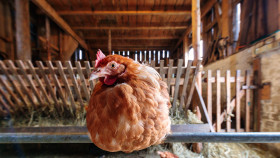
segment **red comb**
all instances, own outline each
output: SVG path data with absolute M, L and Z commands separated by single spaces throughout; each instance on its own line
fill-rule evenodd
M 97 59 L 95 61 L 95 67 L 99 67 L 98 66 L 102 59 L 103 60 L 106 56 L 102 53 L 103 52 L 99 49 L 96 56 L 97 56 Z

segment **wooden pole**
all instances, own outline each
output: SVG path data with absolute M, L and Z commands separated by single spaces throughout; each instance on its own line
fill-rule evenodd
M 232 23 L 232 1 L 230 0 L 223 0 L 222 3 L 222 12 L 221 21 L 222 25 L 220 29 L 221 29 L 222 33 L 222 37 L 224 38 L 228 37 L 230 42 L 231 37 Z M 225 54 L 226 56 L 230 55 L 232 51 L 231 46 L 227 45 L 226 49 L 227 54 Z
M 194 66 L 197 62 L 197 61 L 200 57 L 199 58 L 200 44 L 200 27 L 201 23 L 200 14 L 200 0 L 192 0 L 192 43 L 194 51 Z
M 16 54 L 16 58 L 20 60 L 31 60 L 31 47 L 30 28 L 30 23 L 29 4 L 29 0 L 15 0 L 15 4 L 16 16 L 15 15 L 16 23 L 16 50 L 17 50 Z
M 46 34 L 46 38 L 47 52 L 47 60 L 50 61 L 51 59 L 50 44 L 50 22 L 48 17 L 46 15 L 45 20 Z
M 188 44 L 189 45 L 188 35 L 187 34 L 184 38 L 183 43 L 183 54 L 184 66 L 186 67 L 188 63 L 188 58 L 189 52 L 188 54 L 189 50 Z
M 108 53 L 111 54 L 112 52 L 111 38 L 111 30 L 108 30 Z

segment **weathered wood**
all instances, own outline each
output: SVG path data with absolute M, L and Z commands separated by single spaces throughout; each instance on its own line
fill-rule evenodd
M 210 70 L 208 70 L 207 77 L 207 106 L 209 118 L 212 123 L 213 118 L 212 120 L 212 83 L 210 79 L 212 78 L 212 71 Z
M 14 104 L 10 99 L 10 98 L 6 92 L 0 87 L 0 92 L 2 95 L 5 100 L 6 101 L 3 100 L 4 104 L 1 105 L 8 111 L 8 112 L 13 113 L 16 108 Z M 1 97 L 0 97 L 1 100 L 3 98 Z M 5 101 L 7 102 L 8 104 L 5 103 Z
M 133 26 L 135 27 L 131 26 L 132 27 L 124 26 L 119 26 L 117 27 L 113 26 L 115 27 L 108 26 L 104 27 L 106 26 L 99 27 L 101 26 L 77 26 L 75 27 L 71 27 L 75 30 L 174 30 L 178 29 L 180 30 L 189 28 L 186 26 Z
M 261 117 L 261 89 L 257 89 L 253 91 L 253 116 L 254 124 L 253 128 L 255 132 L 259 132 L 260 131 L 260 127 L 261 121 L 260 123 Z M 257 58 L 253 60 L 253 85 L 261 85 L 262 83 L 261 63 L 261 59 L 259 58 Z
M 61 106 L 61 110 L 64 111 L 64 107 L 67 107 L 67 103 L 62 91 L 61 85 L 55 72 L 54 73 L 53 65 L 51 61 L 47 61 L 46 63 L 51 74 L 53 79 L 53 83 L 54 82 L 57 89 L 58 93 L 59 94 L 61 99 L 64 106 Z
M 16 17 L 15 15 L 16 29 L 16 55 L 17 53 L 16 58 L 22 60 L 30 60 L 31 58 L 31 47 L 30 28 L 30 23 L 29 4 L 29 0 L 15 0 L 15 10 Z
M 12 98 L 18 106 L 16 107 L 20 109 L 22 108 L 18 105 L 22 105 L 22 104 L 19 98 L 18 97 L 13 91 L 8 84 L 7 82 L 6 84 L 7 80 L 4 80 L 1 76 L 0 78 L 0 82 L 8 93 L 9 93 L 9 96 L 10 94 Z
M 177 108 L 176 105 L 177 100 L 179 91 L 179 84 L 181 76 L 183 61 L 182 59 L 179 59 L 178 62 L 176 76 L 175 88 L 174 92 L 173 101 L 172 108 L 174 112 L 175 108 Z
M 0 104 L 3 109 L 8 112 L 8 113 L 13 112 L 11 108 L 10 110 L 9 104 L 8 106 L 7 103 L 2 99 L 4 98 L 0 97 L 0 103 L 2 104 Z
M 70 100 L 71 104 L 71 106 L 69 108 L 72 113 L 74 113 L 72 112 L 76 110 L 76 108 L 75 101 L 70 87 L 67 79 L 65 74 L 63 70 L 63 67 L 60 61 L 56 61 L 55 64 L 56 62 L 56 66 L 57 66 L 61 77 L 64 84 L 64 86 L 67 92 L 67 94 Z
M 111 54 L 112 52 L 112 43 L 111 34 L 111 30 L 108 30 L 108 53 Z
M 46 16 L 45 19 L 45 23 L 46 35 L 46 39 L 47 53 L 47 60 L 50 61 L 51 59 L 50 45 L 51 41 L 50 42 L 51 31 L 49 18 Z
M 192 60 L 189 60 L 188 63 L 187 68 L 185 72 L 185 76 L 182 90 L 180 97 L 180 109 L 181 109 L 186 105 L 182 105 L 185 103 L 185 100 L 187 92 L 187 87 L 189 82 L 190 74 L 191 67 L 192 63 Z
M 88 49 L 87 45 L 84 40 L 81 39 L 71 28 L 57 13 L 45 0 L 32 0 L 32 2 L 36 5 L 44 12 L 59 26 L 65 31 L 71 35 L 75 40 L 77 40 L 82 47 L 87 50 Z M 25 14 L 21 14 L 24 16 L 25 16 Z M 20 1 L 22 0 L 18 0 L 16 1 Z M 24 1 L 28 1 L 30 0 L 26 0 Z M 28 25 L 29 27 L 29 24 Z
M 216 75 L 216 96 L 217 94 L 216 99 L 217 99 L 216 102 L 217 106 L 216 104 L 216 119 L 217 117 L 216 122 L 217 127 L 216 130 L 218 132 L 220 132 L 221 128 L 221 120 L 220 122 L 221 118 L 221 90 L 220 75 L 220 70 L 217 70 Z
M 78 86 L 76 78 L 73 71 L 71 62 L 69 61 L 68 61 L 64 64 L 66 64 L 69 74 L 70 77 L 74 86 L 74 89 L 75 91 L 81 106 L 83 107 L 84 105 L 82 97 L 80 91 L 79 86 Z
M 246 132 L 250 132 L 250 109 L 251 105 L 250 98 L 250 90 L 247 88 L 245 91 L 245 112 L 246 110 L 245 115 L 245 130 Z M 246 81 L 245 83 L 248 88 L 250 85 L 250 72 L 251 71 L 247 70 L 245 76 L 246 74 Z
M 187 15 L 191 14 L 191 11 L 189 10 L 170 10 L 166 11 L 156 10 L 141 10 L 131 11 L 133 10 L 127 11 L 122 11 L 118 10 L 112 11 L 101 10 L 103 11 L 95 10 L 94 11 L 90 10 L 76 11 L 70 10 L 67 10 L 63 11 L 58 11 L 58 14 L 61 15 L 65 16 L 66 15 L 162 15 L 160 16 L 167 15 L 165 16 L 174 15 Z
M 239 93 L 241 91 L 239 91 L 241 87 L 240 80 L 240 72 L 241 74 L 240 70 L 237 70 L 236 73 L 236 131 L 239 132 L 240 132 L 241 121 L 240 100 L 241 99 Z
M 227 111 L 226 120 L 226 126 L 227 132 L 230 132 L 231 130 L 231 110 L 230 106 L 231 96 L 231 88 L 230 77 L 231 73 L 230 75 L 230 70 L 227 70 L 226 73 L 226 108 L 227 106 L 226 111 Z
M 155 61 L 153 59 L 151 62 L 151 67 L 153 67 L 154 69 L 155 65 Z
M 17 64 L 21 71 L 22 71 L 23 75 L 29 84 L 32 90 L 40 104 L 43 104 L 43 101 L 40 95 L 37 90 L 33 81 L 30 77 L 31 76 L 28 76 L 25 70 L 26 69 L 23 63 L 24 62 L 17 60 L 19 61 L 16 61 Z
M 86 82 L 83 72 L 82 74 L 82 70 L 80 62 L 76 61 L 75 64 L 78 71 L 79 76 L 82 86 L 82 88 L 84 92 L 87 102 L 89 102 L 89 98 L 90 98 L 89 92 L 87 88 Z
M 165 60 L 160 60 L 160 71 L 159 72 L 162 79 L 164 78 L 165 74 L 163 73 L 164 61 Z
M 88 80 L 90 78 L 91 70 L 90 64 L 89 61 L 85 61 L 84 63 L 86 68 L 86 73 L 88 77 L 87 76 Z M 91 81 L 89 81 L 90 85 L 90 95 L 94 87 L 94 83 L 91 79 Z
M 27 65 L 29 66 L 29 69 L 32 75 L 33 78 L 34 76 L 36 83 L 37 81 L 37 85 L 39 85 L 39 89 L 42 91 L 43 95 L 48 103 L 51 104 L 52 104 L 51 100 L 48 95 L 45 89 L 45 88 L 42 83 L 40 79 L 36 73 L 33 65 L 31 62 L 32 61 L 27 61 Z
M 172 69 L 174 60 L 172 59 L 170 59 L 169 62 L 169 64 L 167 76 L 167 85 L 169 94 L 171 94 L 170 86 L 172 74 Z
M 142 36 L 136 35 L 138 36 L 114 36 L 110 38 L 113 40 L 167 40 L 178 39 L 181 37 L 179 36 L 168 36 L 164 35 L 154 36 L 150 36 L 140 35 Z M 108 40 L 108 37 L 101 37 L 91 36 L 87 36 L 83 39 L 90 40 Z
M 194 64 L 196 64 L 197 60 L 198 60 L 202 57 L 199 56 L 200 50 L 200 42 L 201 24 L 200 7 L 200 0 L 192 0 L 192 44 L 194 52 Z

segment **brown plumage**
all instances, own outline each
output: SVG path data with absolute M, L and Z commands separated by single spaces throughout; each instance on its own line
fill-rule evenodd
M 152 145 L 161 143 L 170 131 L 169 109 L 171 105 L 169 99 L 166 83 L 162 81 L 158 73 L 152 68 L 138 63 L 128 58 L 117 55 L 110 55 L 105 57 L 100 50 L 97 55 L 96 66 L 95 64 L 96 70 L 91 74 L 91 79 L 99 78 L 99 81 L 96 85 L 91 96 L 86 116 L 88 129 L 92 140 L 95 145 L 104 150 L 114 152 L 118 151 L 131 152 L 135 150 L 140 150 L 148 147 Z

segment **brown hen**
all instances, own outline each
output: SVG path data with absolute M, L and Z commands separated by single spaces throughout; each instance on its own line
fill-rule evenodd
M 119 151 L 130 152 L 143 149 L 156 144 L 160 144 L 170 131 L 170 126 L 169 109 L 171 106 L 166 84 L 161 78 L 156 70 L 148 66 L 140 64 L 126 57 L 118 55 L 112 55 L 106 56 L 99 50 L 97 54 L 97 59 L 95 65 L 95 69 L 92 73 L 90 79 L 94 79 L 99 78 L 99 81 L 96 85 L 91 96 L 86 116 L 87 126 L 92 142 L 101 149 L 113 152 Z

